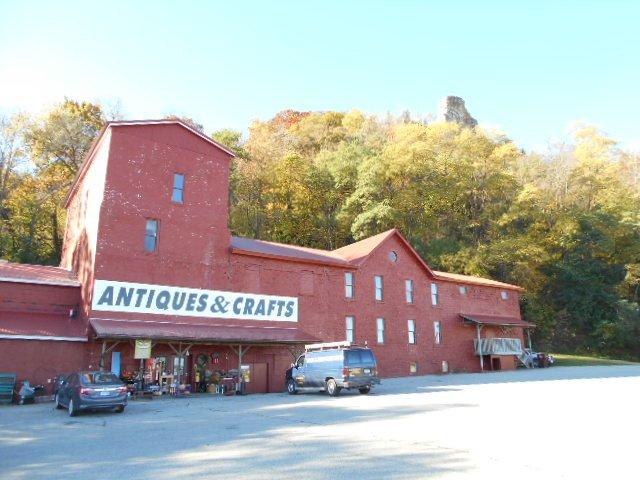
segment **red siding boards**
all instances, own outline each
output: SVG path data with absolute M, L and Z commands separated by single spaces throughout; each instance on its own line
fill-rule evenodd
M 61 268 L 0 264 L 0 370 L 15 371 L 35 382 L 43 382 L 57 373 L 83 368 L 97 368 L 102 342 L 94 337 L 109 337 L 88 322 L 152 322 L 161 331 L 166 324 L 198 335 L 218 324 L 229 340 L 235 338 L 233 330 L 261 332 L 268 328 L 277 337 L 279 329 L 302 341 L 306 338 L 334 341 L 345 340 L 345 316 L 355 316 L 355 342 L 371 346 L 378 357 L 382 376 L 409 376 L 411 363 L 417 364 L 417 374 L 439 373 L 445 360 L 452 371 L 479 371 L 479 360 L 472 349 L 477 327 L 465 324 L 459 314 L 520 319 L 519 287 L 481 278 L 432 271 L 399 232 L 393 229 L 333 251 L 327 251 L 231 236 L 227 225 L 231 152 L 177 121 L 117 122 L 109 124 L 94 145 L 67 200 L 68 212 Z M 271 322 L 131 313 L 97 312 L 91 309 L 94 279 L 298 297 L 299 322 Z M 242 362 L 267 364 L 269 390 L 282 389 L 284 372 L 300 347 L 285 346 L 284 334 L 281 346 L 252 346 Z M 220 355 L 233 369 L 237 364 L 236 353 L 227 345 L 194 345 L 190 354 Z M 159 220 L 158 250 L 147 253 L 143 247 L 146 219 Z M 482 337 L 508 336 L 522 338 L 522 328 L 484 326 Z M 185 175 L 184 202 L 171 201 L 175 173 Z M 136 368 L 129 341 L 119 344 L 123 368 Z M 354 273 L 355 297 L 345 299 L 344 272 Z M 379 274 L 384 280 L 384 299 L 376 302 L 374 277 Z M 385 342 L 377 343 L 376 318 L 385 318 Z M 414 303 L 406 303 L 405 280 L 413 280 Z M 409 344 L 407 320 L 415 320 L 416 344 Z M 433 322 L 442 322 L 442 343 L 435 345 Z M 439 284 L 439 305 L 431 305 L 431 282 Z M 17 340 L 15 336 L 44 336 L 58 340 Z M 153 352 L 173 354 L 167 345 L 159 341 Z M 515 361 L 505 358 L 501 368 L 515 368 Z M 59 340 L 66 337 L 89 340 L 85 342 Z M 507 300 L 501 298 L 501 290 L 510 291 Z M 466 295 L 459 291 L 462 284 L 468 286 Z M 75 305 L 78 314 L 68 315 Z

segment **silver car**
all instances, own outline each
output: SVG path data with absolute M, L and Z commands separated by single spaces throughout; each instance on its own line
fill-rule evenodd
M 110 372 L 93 371 L 95 372 L 80 372 L 69 375 L 61 382 L 55 396 L 56 408 L 66 408 L 70 416 L 75 416 L 80 410 L 94 410 L 113 409 L 119 413 L 123 412 L 127 404 L 127 388 L 117 376 Z

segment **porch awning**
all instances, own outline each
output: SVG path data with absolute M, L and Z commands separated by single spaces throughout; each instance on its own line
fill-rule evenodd
M 296 327 L 269 327 L 247 326 L 194 323 L 166 322 L 105 319 L 91 318 L 90 322 L 98 338 L 105 339 L 133 339 L 140 338 L 156 340 L 167 340 L 198 343 L 261 344 L 275 345 L 280 344 L 301 344 L 320 341 L 319 339 Z
M 527 322 L 518 317 L 500 316 L 492 315 L 460 313 L 460 316 L 464 322 L 481 325 L 487 325 L 511 327 L 530 328 L 535 328 L 535 324 Z

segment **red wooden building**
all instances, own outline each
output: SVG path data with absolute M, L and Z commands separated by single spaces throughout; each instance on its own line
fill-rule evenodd
M 110 368 L 119 373 L 137 371 L 142 364 L 134 356 L 135 339 L 152 340 L 151 359 L 142 362 L 148 380 L 178 374 L 185 383 L 203 382 L 213 372 L 237 369 L 240 363 L 250 371 L 249 391 L 280 391 L 284 384 L 284 371 L 306 342 L 348 340 L 371 346 L 377 355 L 381 376 L 389 376 L 515 368 L 525 329 L 532 326 L 521 320 L 519 305 L 520 287 L 487 279 L 433 271 L 397 230 L 391 230 L 333 251 L 321 250 L 231 236 L 228 226 L 229 170 L 234 153 L 177 120 L 108 123 L 94 144 L 67 199 L 68 214 L 61 266 L 56 268 L 0 262 L 0 371 L 18 373 L 19 378 L 43 384 L 58 374 L 80 369 Z

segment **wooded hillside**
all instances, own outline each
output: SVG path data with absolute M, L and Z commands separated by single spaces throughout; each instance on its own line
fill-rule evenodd
M 538 325 L 537 346 L 556 350 L 594 352 L 640 359 L 640 156 L 621 150 L 614 141 L 592 126 L 577 127 L 568 142 L 550 147 L 544 154 L 524 152 L 503 135 L 448 123 L 428 123 L 412 120 L 409 114 L 381 119 L 358 112 L 282 112 L 270 120 L 251 124 L 247 140 L 234 130 L 217 131 L 212 136 L 239 153 L 232 172 L 231 230 L 237 235 L 331 249 L 393 227 L 398 227 L 433 268 L 484 276 L 524 286 L 523 311 L 526 319 Z M 90 144 L 106 119 L 99 105 L 66 100 L 38 119 L 22 115 L 0 119 L 0 257 L 15 262 L 58 264 L 64 220 L 63 199 Z

